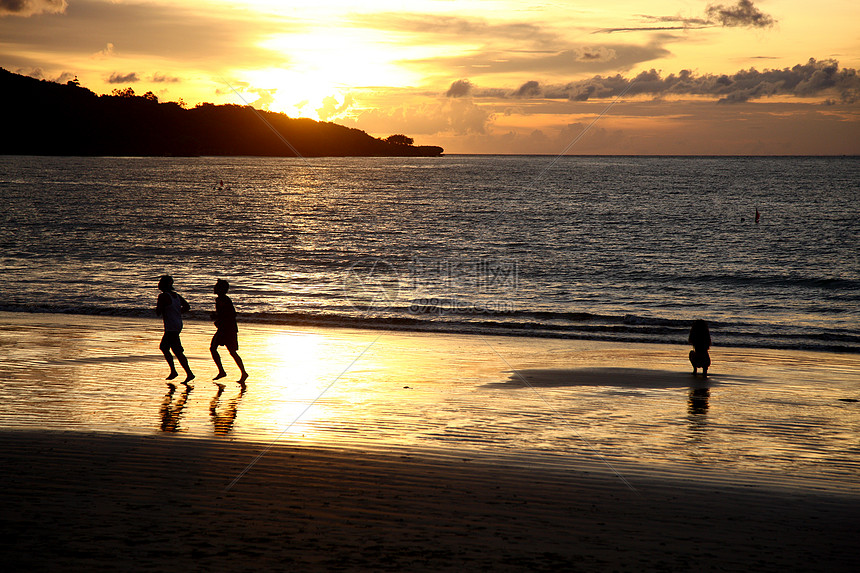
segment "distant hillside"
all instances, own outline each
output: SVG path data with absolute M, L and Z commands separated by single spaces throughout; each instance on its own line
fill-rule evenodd
M 99 96 L 74 82 L 60 84 L 19 75 L 0 68 L 0 96 L 4 115 L 0 154 L 43 155 L 180 156 L 218 155 L 225 156 L 296 156 L 295 152 L 274 132 L 273 127 L 303 156 L 439 156 L 443 151 L 442 147 L 410 145 L 411 139 L 404 136 L 391 137 L 392 141 L 377 139 L 360 130 L 349 128 L 332 123 L 290 118 L 283 114 L 256 110 L 247 106 L 203 104 L 187 110 L 176 103 L 160 103 L 151 92 L 138 97 L 129 89 L 110 95 Z

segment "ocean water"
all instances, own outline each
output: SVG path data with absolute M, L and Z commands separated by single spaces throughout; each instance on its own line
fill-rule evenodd
M 209 320 L 214 280 L 226 278 L 242 321 L 628 341 L 684 343 L 692 319 L 708 319 L 715 345 L 860 352 L 860 158 L 446 156 L 438 158 L 101 158 L 0 157 L 0 311 L 153 316 L 159 274 L 173 274 L 177 289 L 192 303 L 193 317 Z

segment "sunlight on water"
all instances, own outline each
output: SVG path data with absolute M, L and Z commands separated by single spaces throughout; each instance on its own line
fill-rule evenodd
M 244 319 L 277 324 L 404 327 L 459 333 L 497 333 L 635 342 L 683 342 L 690 319 L 702 317 L 720 325 L 722 345 L 859 352 L 860 274 L 856 261 L 860 223 L 860 162 L 857 158 L 699 157 L 520 157 L 452 156 L 435 158 L 137 158 L 0 157 L 0 265 L 5 271 L 1 310 L 62 312 L 149 317 L 154 277 L 171 272 L 197 312 L 199 298 L 210 293 L 215 277 L 230 280 Z M 397 295 L 380 305 L 378 285 Z M 355 281 L 355 267 L 365 272 Z

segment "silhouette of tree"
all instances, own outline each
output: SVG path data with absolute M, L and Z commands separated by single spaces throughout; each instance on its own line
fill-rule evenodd
M 0 67 L 0 93 L 16 94 L 16 111 L 4 119 L 4 137 L 0 138 L 0 154 L 31 155 L 224 156 L 294 156 L 298 154 L 309 157 L 384 156 L 439 156 L 444 149 L 434 146 L 413 146 L 413 139 L 399 133 L 384 140 L 373 137 L 361 130 L 305 118 L 291 118 L 282 113 L 255 110 L 251 106 L 202 104 L 188 110 L 184 101 L 161 103 L 152 91 L 138 97 L 131 87 L 114 89 L 111 94 L 99 96 L 75 80 L 62 84 L 15 74 Z
M 391 135 L 385 139 L 386 142 L 398 145 L 413 145 L 414 139 L 402 134 L 395 134 Z
M 128 88 L 121 89 L 117 88 L 111 91 L 111 95 L 117 97 L 130 98 L 135 97 L 135 93 L 132 87 L 126 87 Z

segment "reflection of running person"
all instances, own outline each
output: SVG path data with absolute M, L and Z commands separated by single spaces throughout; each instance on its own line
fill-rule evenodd
M 237 416 L 238 406 L 246 388 L 244 384 L 241 387 L 239 394 L 228 401 L 226 405 L 220 402 L 221 397 L 225 388 L 224 385 L 218 384 L 218 391 L 216 395 L 210 403 L 210 414 L 214 427 L 214 433 L 217 435 L 224 435 L 229 434 L 233 427 Z
M 191 386 L 187 385 L 180 396 L 174 401 L 173 399 L 176 388 L 173 384 L 168 384 L 169 389 L 163 401 L 161 409 L 161 430 L 167 432 L 178 432 L 180 429 L 180 422 L 184 407 L 187 401 Z
M 241 358 L 238 353 L 238 329 L 235 309 L 231 300 L 227 295 L 229 284 L 226 280 L 218 279 L 212 291 L 217 295 L 215 305 L 216 311 L 212 314 L 216 327 L 216 332 L 211 341 L 210 350 L 214 361 L 219 370 L 213 380 L 217 380 L 226 376 L 218 350 L 218 346 L 225 346 L 241 371 L 241 377 L 237 382 L 243 386 L 248 376 Z
M 190 310 L 190 306 L 185 299 L 173 290 L 173 278 L 167 274 L 159 279 L 158 288 L 163 291 L 157 298 L 156 315 L 163 317 L 164 327 L 164 334 L 159 348 L 163 353 L 170 367 L 170 374 L 166 380 L 172 380 L 178 376 L 171 353 L 173 352 L 186 373 L 185 385 L 194 379 L 194 375 L 190 369 L 180 341 L 180 334 L 183 325 L 181 313 Z

